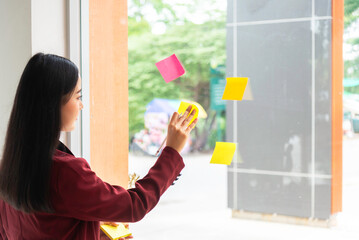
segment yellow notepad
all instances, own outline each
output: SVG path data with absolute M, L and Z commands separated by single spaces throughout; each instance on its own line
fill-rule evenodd
M 227 81 L 225 89 L 223 95 L 222 99 L 225 100 L 242 100 L 247 84 L 248 80 L 248 78 L 242 77 L 230 77 L 226 79 Z
M 111 239 L 114 240 L 125 237 L 129 236 L 132 234 L 122 223 L 118 223 L 120 224 L 116 227 L 108 225 L 105 224 L 100 226 L 100 227 L 105 234 Z
M 184 113 L 190 104 L 192 107 L 192 111 L 191 109 L 190 113 L 195 109 L 196 111 L 192 119 L 188 125 L 189 125 L 198 117 L 199 111 L 198 107 L 194 104 L 182 101 L 181 101 L 178 111 L 179 114 Z
M 210 163 L 215 164 L 221 164 L 230 165 L 232 161 L 236 148 L 236 143 L 222 142 L 216 142 L 216 145 Z

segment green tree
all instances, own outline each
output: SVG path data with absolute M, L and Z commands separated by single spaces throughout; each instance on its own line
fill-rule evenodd
M 225 63 L 225 29 L 222 23 L 211 22 L 199 25 L 191 23 L 187 23 L 184 25 L 174 26 L 168 30 L 168 32 L 162 35 L 154 35 L 149 32 L 144 34 L 129 37 L 129 92 L 130 114 L 130 132 L 133 133 L 143 128 L 143 114 L 145 110 L 145 105 L 151 101 L 154 97 L 163 98 L 180 99 L 187 98 L 199 102 L 207 111 L 209 108 L 209 72 L 211 62 Z M 176 53 L 186 69 L 186 74 L 182 77 L 170 83 L 165 83 L 157 69 L 155 63 L 172 53 Z
M 353 52 L 352 52 L 356 57 L 350 60 L 345 60 L 344 63 L 344 74 L 345 78 L 359 78 L 359 38 L 352 38 L 347 41 L 348 44 L 350 44 Z M 345 11 L 344 21 L 345 31 L 348 31 L 352 30 L 355 25 L 359 24 L 359 1 L 357 0 L 345 0 L 345 4 L 344 13 Z M 359 93 L 359 87 L 352 87 L 352 88 L 345 89 L 347 90 L 355 93 Z
M 154 98 L 187 99 L 199 102 L 206 110 L 210 117 L 206 121 L 209 123 L 202 123 L 198 124 L 196 139 L 203 139 L 202 142 L 207 138 L 200 137 L 201 133 L 204 133 L 214 126 L 213 121 L 215 114 L 209 110 L 209 75 L 211 62 L 215 62 L 219 64 L 224 64 L 225 60 L 225 12 L 215 11 L 216 17 L 211 18 L 210 15 L 202 24 L 196 24 L 189 19 L 176 16 L 172 7 L 165 4 L 161 5 L 162 1 L 151 0 L 147 1 L 142 1 L 134 0 L 131 6 L 135 9 L 129 10 L 129 104 L 130 136 L 144 128 L 144 114 L 146 105 Z M 154 64 L 173 53 L 176 53 L 186 70 L 186 74 L 179 79 L 166 84 Z M 141 3 L 153 8 L 160 16 L 158 20 L 166 24 L 166 32 L 160 35 L 156 35 L 151 33 L 152 23 L 146 18 L 141 9 L 144 7 Z M 194 13 L 198 7 L 193 4 L 184 6 L 188 11 Z M 146 26 L 143 30 L 140 26 L 142 25 Z M 203 147 L 203 143 L 198 146 Z M 198 2 L 201 0 L 197 0 L 193 2 Z
M 157 18 L 156 22 L 162 22 L 168 25 L 173 24 L 177 18 L 175 12 L 170 4 L 165 3 L 161 0 L 130 0 L 128 10 L 128 23 L 129 29 L 128 34 L 129 36 L 138 35 L 151 32 L 152 27 L 151 23 L 148 19 L 148 11 L 152 11 L 156 13 Z
M 344 21 L 345 28 L 349 27 L 350 25 L 358 20 L 359 14 L 358 10 L 359 8 L 359 1 L 357 0 L 345 0 L 344 13 L 345 16 Z

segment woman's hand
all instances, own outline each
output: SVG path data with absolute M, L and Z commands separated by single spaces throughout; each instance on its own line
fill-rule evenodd
M 104 224 L 112 226 L 117 227 L 119 224 L 115 222 L 100 222 L 100 225 L 103 225 Z M 108 236 L 102 231 L 101 230 L 100 236 L 100 240 L 109 240 Z M 120 238 L 117 240 L 122 240 L 133 239 L 132 233 L 131 235 L 124 238 Z M 127 229 L 129 228 L 129 224 L 127 223 L 123 223 L 123 224 Z
M 191 131 L 194 127 L 198 120 L 199 119 L 195 119 L 188 127 L 188 125 L 192 119 L 195 113 L 195 110 L 192 111 L 190 115 L 188 115 L 192 109 L 192 105 L 190 105 L 186 110 L 183 116 L 178 116 L 180 115 L 176 112 L 172 115 L 168 128 L 167 139 L 166 146 L 168 146 L 174 149 L 178 152 L 182 152 L 181 151 L 185 145 Z
M 115 222 L 100 222 L 100 225 L 107 225 L 115 227 L 119 226 L 119 224 Z M 126 224 L 128 225 L 127 222 Z

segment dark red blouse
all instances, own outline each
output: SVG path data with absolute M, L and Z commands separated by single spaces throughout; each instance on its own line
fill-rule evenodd
M 161 196 L 174 181 L 184 166 L 183 160 L 176 150 L 166 147 L 154 165 L 143 179 L 137 181 L 136 187 L 127 190 L 119 186 L 111 185 L 103 181 L 93 172 L 85 159 L 74 157 L 70 151 L 65 150 L 61 151 L 57 149 L 54 155 L 51 177 L 51 199 L 55 214 L 38 213 L 28 214 L 16 210 L 0 199 L 0 239 L 88 239 L 99 239 L 100 234 L 99 221 L 135 222 L 141 220 L 158 202 Z

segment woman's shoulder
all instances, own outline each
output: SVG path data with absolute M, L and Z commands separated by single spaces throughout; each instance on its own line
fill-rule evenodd
M 71 154 L 56 149 L 55 153 L 53 157 L 53 166 L 56 168 L 69 168 L 76 171 L 86 168 L 90 168 L 89 164 L 88 163 L 84 158 L 80 158 L 76 157 Z

